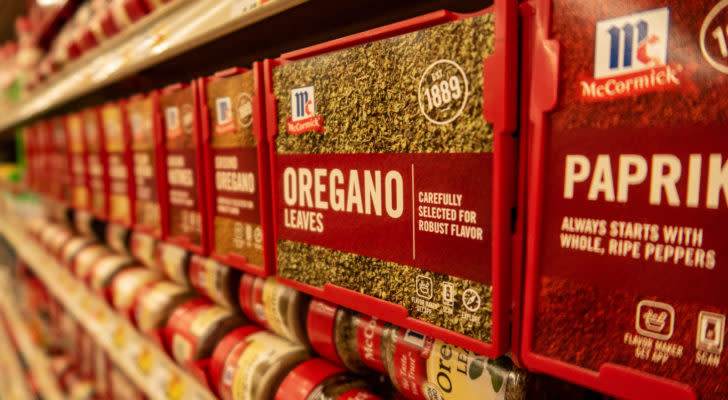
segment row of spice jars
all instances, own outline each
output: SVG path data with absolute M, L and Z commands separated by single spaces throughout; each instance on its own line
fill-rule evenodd
M 119 234 L 119 229 L 109 225 L 106 236 L 108 242 L 114 242 L 113 238 L 125 237 L 114 246 L 146 259 L 149 269 L 139 266 L 122 270 L 111 284 L 110 299 L 117 310 L 132 320 L 142 332 L 149 333 L 167 327 L 165 341 L 173 356 L 180 364 L 189 366 L 213 355 L 212 347 L 225 348 L 232 341 L 243 342 L 241 335 L 249 336 L 259 331 L 260 343 L 253 347 L 258 349 L 246 356 L 246 362 L 268 366 L 267 357 L 282 358 L 275 364 L 284 370 L 307 358 L 309 346 L 323 357 L 362 376 L 372 376 L 375 371 L 388 377 L 407 399 L 456 399 L 476 397 L 486 399 L 522 399 L 526 397 L 527 374 L 518 368 L 506 357 L 492 360 L 455 346 L 318 299 L 313 299 L 276 281 L 273 277 L 263 278 L 239 272 L 215 261 L 189 253 L 185 250 L 139 233 Z M 219 372 L 214 366 L 211 372 L 212 385 L 218 387 L 223 398 L 239 398 L 232 395 L 235 380 L 231 369 L 238 365 L 236 361 L 230 361 L 232 366 Z M 84 269 L 88 259 L 101 259 L 97 245 L 88 244 L 77 255 L 71 264 L 76 271 Z M 252 322 L 281 336 L 276 336 L 252 326 L 233 330 L 247 321 L 232 311 L 239 309 Z M 118 256 L 106 259 L 121 264 L 133 259 L 128 256 Z M 232 348 L 222 352 L 231 360 L 242 359 L 242 354 L 233 355 Z M 197 297 L 190 287 L 209 299 L 225 307 L 220 307 Z M 163 274 L 175 282 L 164 281 Z M 255 388 L 246 388 L 251 393 L 257 393 Z M 83 240 L 75 237 L 69 244 Z M 248 382 L 250 377 L 237 379 Z M 222 360 L 217 365 L 227 365 Z

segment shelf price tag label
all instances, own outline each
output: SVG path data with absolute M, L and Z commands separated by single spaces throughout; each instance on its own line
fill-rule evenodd
M 253 9 L 258 6 L 260 0 L 234 0 L 232 3 L 232 15 L 239 15 L 249 11 Z
M 147 344 L 141 343 L 133 338 L 129 338 L 129 353 L 131 356 L 134 367 L 145 377 L 151 377 L 152 373 L 159 374 L 164 369 L 155 366 L 154 357 L 151 347 Z
M 164 386 L 165 398 L 172 400 L 182 400 L 185 396 L 185 391 L 186 383 L 183 378 L 183 377 L 176 373 L 168 370 L 164 370 L 167 376 L 167 380 L 162 380 L 162 382 L 166 382 Z

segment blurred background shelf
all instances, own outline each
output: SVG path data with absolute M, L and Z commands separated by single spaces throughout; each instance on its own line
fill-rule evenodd
M 43 398 L 49 400 L 64 400 L 65 398 L 57 384 L 58 380 L 52 373 L 49 356 L 43 352 L 42 348 L 32 341 L 31 333 L 25 323 L 25 319 L 19 314 L 17 305 L 11 297 L 12 289 L 9 284 L 10 280 L 8 276 L 9 267 L 4 267 L 0 272 L 0 311 L 7 326 L 9 335 L 15 339 L 18 349 L 33 375 L 33 380 Z M 2 361 L 3 373 L 0 383 L 6 382 L 10 383 L 9 391 L 2 390 L 4 400 L 11 393 L 19 397 L 10 396 L 7 398 L 34 398 L 25 384 L 26 380 L 23 377 L 18 358 L 8 356 L 7 350 L 10 355 L 14 355 L 14 349 L 8 348 L 10 344 L 9 339 L 5 332 L 0 332 L 0 361 Z M 15 380 L 11 376 L 16 376 Z
M 0 226 L 0 231 L 16 250 L 20 258 L 24 259 L 28 266 L 50 291 L 53 297 L 60 301 L 63 305 L 104 350 L 114 364 L 118 367 L 152 400 L 174 400 L 179 393 L 184 393 L 184 398 L 194 400 L 216 400 L 217 398 L 191 375 L 182 369 L 162 350 L 150 339 L 142 335 L 127 321 L 114 312 L 108 304 L 79 281 L 25 233 L 18 222 L 10 217 L 3 217 L 7 222 Z M 38 357 L 36 348 L 29 342 L 21 345 L 21 349 L 27 349 L 29 361 Z M 16 317 L 11 313 L 17 313 L 16 308 L 6 306 L 3 294 L 2 299 L 3 310 L 7 310 L 9 318 Z M 62 399 L 62 397 L 53 397 L 55 391 L 50 391 L 46 399 Z M 38 364 L 42 369 L 47 361 L 40 360 Z

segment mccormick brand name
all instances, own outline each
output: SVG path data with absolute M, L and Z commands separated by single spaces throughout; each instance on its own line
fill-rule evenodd
M 165 110 L 165 117 L 167 129 L 167 138 L 174 138 L 178 137 L 182 135 L 182 127 L 180 121 L 179 112 L 179 108 L 175 106 L 169 107 Z
M 215 100 L 216 107 L 215 120 L 215 134 L 222 135 L 235 132 L 235 122 L 233 116 L 231 98 L 229 97 L 222 97 Z
M 682 85 L 682 79 L 683 65 L 667 63 L 667 53 L 670 9 L 665 7 L 596 22 L 594 66 L 593 78 L 580 80 L 582 98 L 589 101 L 600 101 L 632 96 L 655 91 L 674 89 Z
M 287 122 L 288 134 L 297 134 L 312 131 L 323 133 L 324 129 L 323 124 L 323 116 L 316 116 L 316 106 L 314 92 L 314 85 L 291 89 L 291 116 Z

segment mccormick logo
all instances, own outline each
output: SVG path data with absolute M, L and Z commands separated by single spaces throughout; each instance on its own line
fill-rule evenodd
M 323 116 L 316 116 L 316 110 L 314 90 L 314 85 L 308 86 L 291 89 L 291 116 L 287 122 L 288 134 L 298 134 L 310 131 L 315 131 L 321 133 L 324 131 L 323 124 Z
M 580 81 L 583 99 L 594 101 L 600 101 L 632 96 L 654 91 L 673 89 L 681 85 L 683 65 L 667 63 L 669 20 L 669 8 L 666 7 L 597 22 L 595 36 L 594 78 Z
M 219 135 L 224 135 L 233 132 L 235 129 L 235 123 L 232 112 L 232 105 L 230 97 L 216 98 L 216 120 L 215 133 Z
M 132 135 L 135 141 L 141 141 L 145 139 L 145 134 L 143 124 L 142 116 L 137 113 L 131 114 L 130 123 L 131 127 Z
M 177 106 L 168 107 L 165 111 L 165 117 L 167 129 L 167 138 L 174 138 L 178 137 L 182 135 L 182 128 L 180 122 L 179 110 Z

